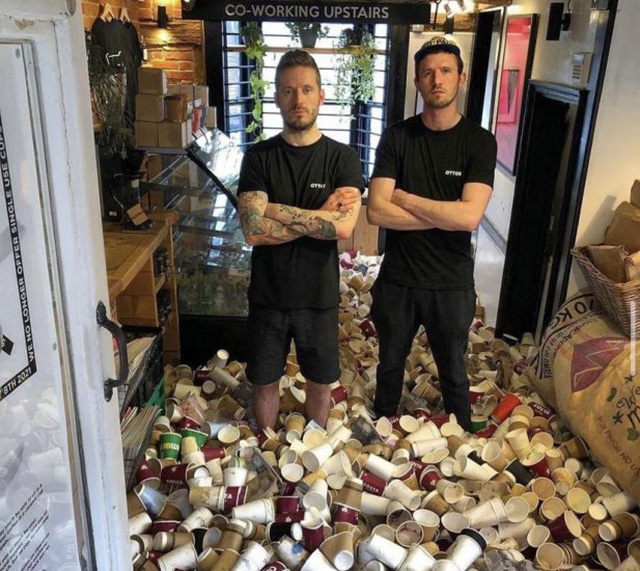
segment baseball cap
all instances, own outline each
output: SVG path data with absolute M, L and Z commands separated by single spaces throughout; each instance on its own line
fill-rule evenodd
M 435 36 L 423 44 L 421 48 L 414 54 L 414 61 L 416 64 L 422 60 L 426 56 L 432 53 L 441 52 L 450 53 L 457 56 L 460 56 L 460 49 L 456 43 L 452 40 L 447 39 L 445 36 Z

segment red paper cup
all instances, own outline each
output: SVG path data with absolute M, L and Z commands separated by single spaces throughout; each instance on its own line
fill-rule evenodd
M 516 407 L 522 404 L 521 400 L 513 393 L 506 393 L 492 413 L 491 417 L 497 422 L 501 423 L 507 418 Z
M 416 459 L 412 459 L 408 462 L 414 467 L 416 475 L 421 473 L 430 466 L 420 460 Z
M 475 436 L 482 438 L 490 438 L 496 432 L 497 428 L 498 427 L 494 424 L 490 424 L 483 429 L 475 433 Z
M 549 420 L 556 416 L 555 412 L 547 407 L 534 402 L 528 404 L 534 412 L 534 416 L 539 416 Z
M 177 426 L 178 430 L 191 429 L 199 430 L 201 426 L 196 420 L 190 417 L 185 416 L 178 422 Z
M 317 528 L 313 529 L 302 527 L 302 532 L 303 536 L 302 543 L 304 547 L 307 551 L 311 552 L 318 548 L 321 545 L 325 538 L 324 535 L 324 526 L 320 524 Z
M 282 496 L 289 496 L 293 495 L 296 489 L 297 485 L 297 483 L 293 483 L 283 479 L 283 483 L 281 491 Z
M 187 472 L 191 464 L 183 463 L 165 467 L 161 471 L 160 479 L 164 482 L 173 485 L 181 485 L 187 483 Z
M 347 506 L 336 503 L 337 507 L 334 519 L 334 523 L 340 522 L 344 522 L 354 524 L 352 525 L 357 525 L 358 521 L 359 512 Z
M 449 415 L 446 414 L 442 415 L 434 415 L 428 418 L 432 422 L 439 428 L 446 423 L 450 421 L 450 419 Z
M 275 497 L 275 503 L 276 513 L 281 514 L 288 514 L 297 513 L 300 508 L 300 496 L 283 496 Z
M 209 375 L 210 371 L 206 369 L 200 369 L 195 371 L 194 372 L 194 384 L 200 386 L 205 382 L 210 379 Z
M 385 481 L 378 477 L 366 471 L 361 473 L 360 477 L 363 482 L 363 490 L 369 493 L 381 496 L 383 495 L 387 485 Z
M 374 337 L 377 333 L 375 328 L 373 324 L 369 319 L 364 319 L 360 324 L 360 328 L 363 333 L 368 337 Z
M 481 400 L 484 395 L 484 393 L 483 392 L 475 391 L 469 391 L 469 394 L 470 404 L 476 404 Z
M 201 451 L 204 455 L 206 463 L 211 460 L 220 459 L 225 457 L 225 449 L 221 447 L 216 448 L 209 446 L 205 446 L 201 448 Z
M 288 513 L 276 513 L 274 520 L 277 523 L 296 523 L 301 522 L 304 518 L 304 512 L 299 510 L 298 512 Z
M 577 517 L 572 511 L 568 510 L 553 520 L 546 523 L 546 525 L 549 529 L 553 538 L 556 543 L 560 543 L 573 540 L 581 535 L 582 529 L 580 522 Z
M 348 389 L 341 385 L 332 390 L 330 394 L 331 394 L 331 398 L 334 404 L 337 404 L 345 400 L 347 400 L 348 396 Z
M 228 486 L 224 488 L 223 503 L 223 510 L 225 513 L 230 511 L 234 507 L 244 504 L 246 499 L 247 490 L 247 486 L 243 486 L 233 487 Z
M 153 470 L 147 460 L 143 460 L 140 465 L 136 473 L 136 484 L 140 483 L 151 478 L 157 478 L 158 474 Z
M 430 415 L 430 411 L 424 408 L 418 408 L 414 410 L 414 416 L 417 418 L 426 418 L 428 419 Z
M 540 477 L 550 478 L 551 474 L 551 471 L 548 465 L 548 462 L 544 453 L 542 453 L 539 460 L 532 464 L 523 464 L 525 468 L 537 476 Z
M 157 520 L 153 522 L 151 530 L 154 534 L 161 532 L 167 532 L 171 533 L 176 531 L 181 522 L 176 520 Z
M 154 563 L 156 563 L 159 558 L 163 555 L 164 555 L 164 552 L 156 551 L 149 551 L 148 554 L 148 561 L 150 561 Z
M 396 415 L 398 414 L 387 417 L 391 424 L 394 430 L 399 428 L 399 424 L 400 416 L 401 415 Z
M 263 571 L 288 571 L 288 569 L 286 565 L 279 561 L 269 563 L 264 567 L 260 570 Z
M 434 467 L 428 467 L 420 474 L 419 481 L 421 488 L 428 491 L 432 491 L 436 489 L 437 482 L 442 479 L 442 475 L 438 469 Z

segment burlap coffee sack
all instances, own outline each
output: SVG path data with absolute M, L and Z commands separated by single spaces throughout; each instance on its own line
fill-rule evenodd
M 549 325 L 541 342 L 538 352 L 524 376 L 548 402 L 553 405 L 574 433 L 584 437 L 595 459 L 607 467 L 622 487 L 640 503 L 640 375 L 636 372 L 640 361 L 640 343 L 632 343 L 605 314 L 591 293 L 577 295 L 564 304 Z

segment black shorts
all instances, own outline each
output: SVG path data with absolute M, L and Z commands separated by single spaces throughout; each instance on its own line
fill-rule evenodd
M 292 338 L 295 343 L 297 359 L 301 372 L 307 380 L 320 384 L 331 384 L 340 378 L 338 328 L 338 306 L 327 309 L 310 309 L 282 310 L 250 303 L 248 325 L 250 349 L 247 366 L 247 377 L 253 385 L 267 385 L 279 380 L 283 374 Z

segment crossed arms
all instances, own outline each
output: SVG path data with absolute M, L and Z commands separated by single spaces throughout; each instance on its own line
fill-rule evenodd
M 396 230 L 422 230 L 436 228 L 453 231 L 473 231 L 478 227 L 490 199 L 492 190 L 487 184 L 473 182 L 464 184 L 461 200 L 456 201 L 442 201 L 425 198 L 395 188 L 396 180 L 389 178 L 378 177 L 371 180 L 369 192 L 369 204 L 367 210 L 368 223 Z
M 355 227 L 361 203 L 360 192 L 354 187 L 342 187 L 335 190 L 319 210 L 308 210 L 281 204 L 269 202 L 267 194 L 262 191 L 243 192 L 239 197 L 239 209 L 242 227 L 247 243 L 252 246 L 261 245 L 275 245 L 285 243 L 304 236 L 322 240 L 335 240 L 349 237 Z

